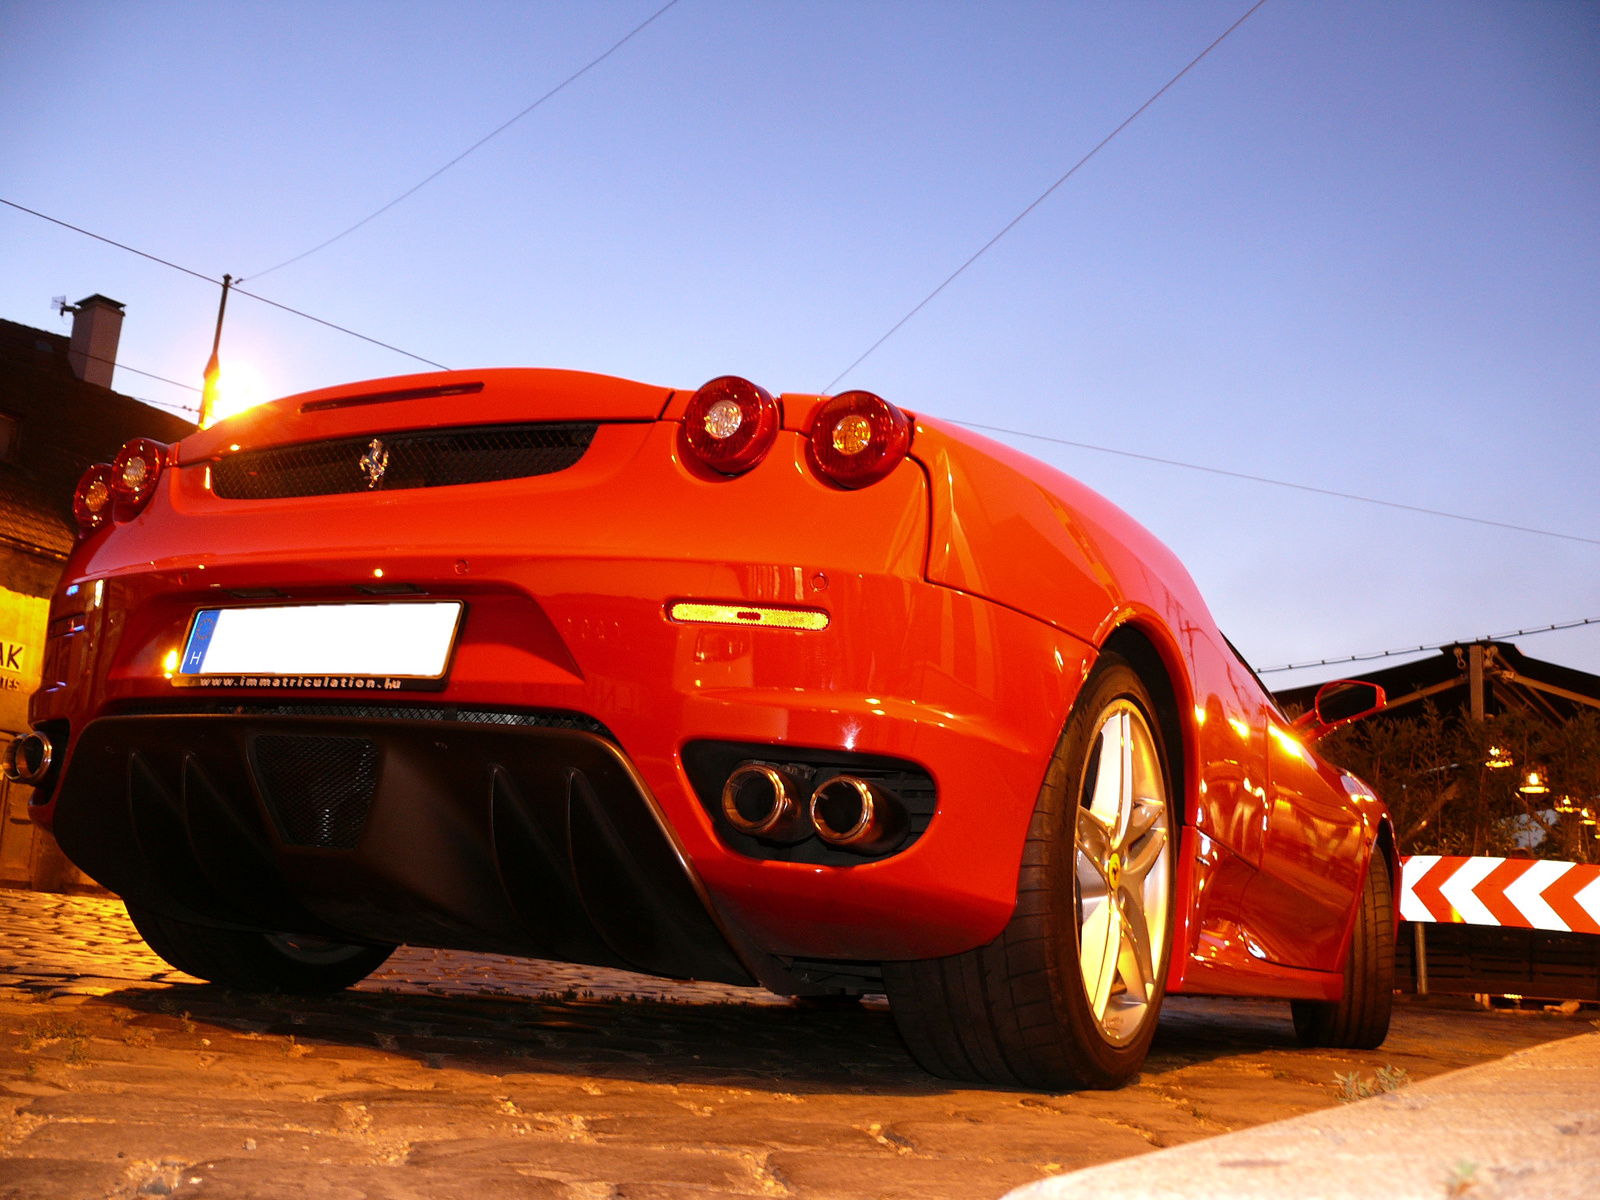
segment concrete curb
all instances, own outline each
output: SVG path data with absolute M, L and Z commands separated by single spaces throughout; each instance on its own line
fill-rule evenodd
M 1011 1191 L 1004 1200 L 1139 1200 L 1210 1200 L 1214 1198 L 1410 1198 L 1480 1200 L 1519 1197 L 1547 1200 L 1591 1200 L 1600 1193 L 1600 1034 L 1586 1034 L 1521 1051 L 1499 1061 L 1448 1073 L 1379 1097 L 1048 1179 Z

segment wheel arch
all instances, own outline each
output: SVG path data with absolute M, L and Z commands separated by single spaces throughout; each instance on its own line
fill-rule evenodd
M 1135 619 L 1117 626 L 1100 646 L 1101 652 L 1113 652 L 1128 661 L 1150 692 L 1174 784 L 1173 790 L 1178 827 L 1186 824 L 1189 807 L 1188 799 L 1191 792 L 1189 765 L 1195 761 L 1188 722 L 1182 716 L 1188 708 L 1188 687 L 1181 671 L 1175 673 L 1168 657 L 1176 652 L 1169 646 L 1164 654 L 1155 636 Z

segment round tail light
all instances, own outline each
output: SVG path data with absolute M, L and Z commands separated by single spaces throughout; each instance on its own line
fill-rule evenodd
M 87 536 L 102 526 L 111 516 L 114 497 L 112 487 L 112 468 L 105 464 L 94 464 L 88 468 L 77 487 L 73 499 L 73 508 L 82 536 Z
M 137 438 L 124 445 L 111 466 L 111 486 L 120 516 L 132 516 L 142 509 L 153 494 L 165 463 L 167 446 L 148 438 Z
M 812 423 L 810 439 L 813 462 L 819 473 L 842 488 L 860 488 L 884 478 L 907 456 L 913 431 L 910 419 L 900 409 L 868 391 L 850 391 L 832 398 L 819 409 Z
M 721 474 L 736 475 L 751 469 L 765 456 L 775 440 L 780 422 L 777 402 L 768 392 L 747 380 L 734 376 L 723 376 L 709 381 L 697 391 L 688 404 L 683 425 L 684 437 L 690 456 L 697 462 Z

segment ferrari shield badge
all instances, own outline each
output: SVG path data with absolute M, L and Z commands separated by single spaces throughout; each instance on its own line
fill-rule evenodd
M 389 459 L 389 450 L 380 439 L 374 437 L 358 464 L 370 490 L 376 488 L 381 482 L 386 471 Z

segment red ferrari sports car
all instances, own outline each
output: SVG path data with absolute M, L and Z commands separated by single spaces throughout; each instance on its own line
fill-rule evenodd
M 234 988 L 332 990 L 360 980 L 400 943 L 569 960 L 820 996 L 886 992 L 905 1042 L 924 1067 L 945 1077 L 1052 1088 L 1116 1085 L 1140 1067 L 1166 992 L 1286 997 L 1307 1043 L 1376 1046 L 1386 1034 L 1392 990 L 1396 847 L 1387 811 L 1367 787 L 1308 748 L 1316 734 L 1382 701 L 1356 684 L 1334 689 L 1299 723 L 1286 717 L 1223 637 L 1179 561 L 1127 515 L 1073 480 L 1010 449 L 864 393 L 774 396 L 742 378 L 721 377 L 692 392 L 551 369 L 427 374 L 330 388 L 265 404 L 169 446 L 138 439 L 84 477 L 75 501 L 82 535 L 51 604 L 44 682 L 7 769 L 35 787 L 33 813 L 81 868 L 122 897 L 141 934 L 174 967 Z

